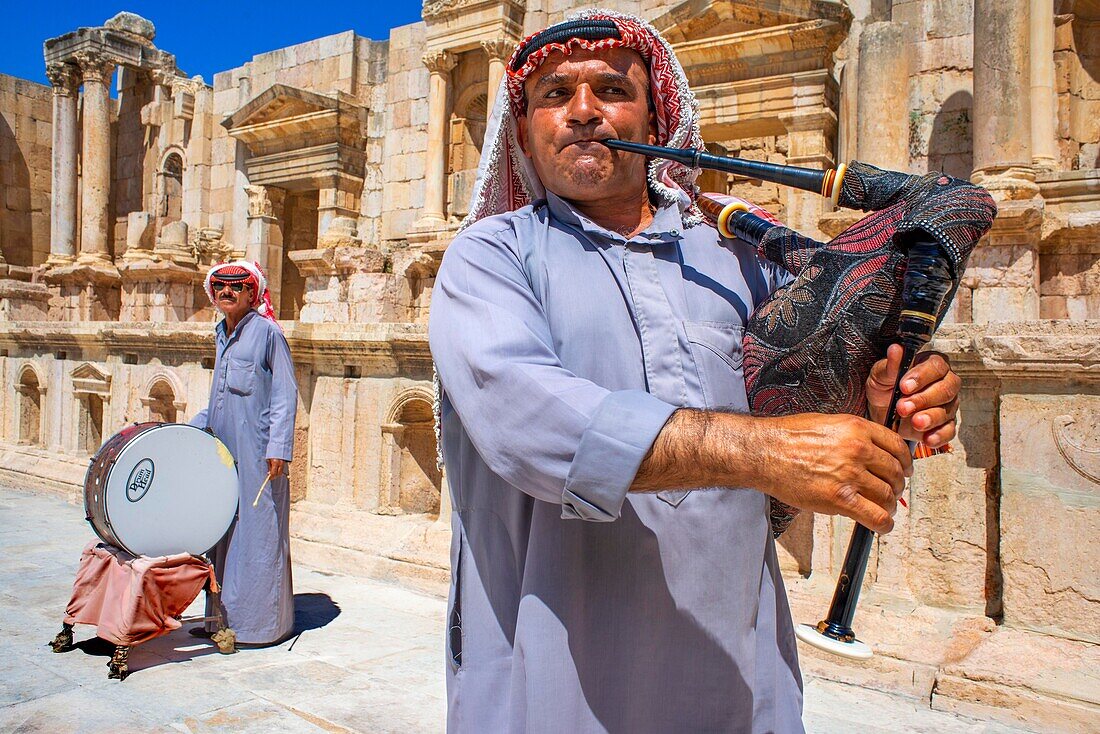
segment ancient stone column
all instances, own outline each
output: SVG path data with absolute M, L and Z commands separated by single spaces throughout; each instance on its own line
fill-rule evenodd
M 975 180 L 991 187 L 1006 190 L 1006 198 L 1030 198 L 1034 192 L 1025 184 L 1035 179 L 1032 171 L 1030 81 L 1030 0 L 975 0 L 974 8 L 973 137 Z M 993 176 L 1004 180 L 998 184 L 990 180 Z M 1022 186 L 1013 186 L 1018 181 Z
M 283 237 L 281 221 L 286 190 L 277 187 L 248 185 L 245 189 L 249 199 L 248 210 L 248 241 L 246 245 L 246 259 L 259 263 L 264 270 L 267 278 L 273 309 L 277 315 L 280 307 L 282 260 L 283 262 Z
M 1049 0 L 1030 0 L 1030 55 L 1031 130 L 1032 163 L 1039 168 L 1054 169 L 1057 164 L 1057 155 L 1055 133 L 1055 110 L 1053 53 L 1054 49 L 1054 28 L 1053 5 Z
M 488 56 L 489 64 L 488 76 L 486 121 L 489 119 L 500 85 L 505 73 L 505 63 L 515 48 L 515 44 L 507 39 L 498 39 L 481 41 L 481 46 Z
M 75 56 L 82 73 L 84 89 L 82 144 L 82 181 L 80 262 L 88 264 L 111 263 L 108 248 L 109 197 L 111 176 L 110 161 L 110 110 L 109 83 L 114 66 L 112 62 L 90 52 L 78 52 Z
M 445 51 L 435 51 L 424 55 L 423 60 L 430 72 L 428 134 L 425 173 L 425 186 L 423 219 L 443 223 L 445 219 L 446 161 L 446 137 L 448 117 L 450 73 L 457 61 L 455 56 Z
M 857 158 L 883 168 L 904 171 L 909 169 L 908 138 L 908 47 L 902 24 L 890 22 L 875 22 L 864 27 L 859 46 L 859 69 L 857 88 Z
M 52 63 L 47 66 L 47 74 L 53 89 L 52 169 L 51 210 L 51 232 L 49 266 L 69 264 L 76 258 L 76 209 L 78 136 L 77 127 L 77 92 L 80 82 L 80 71 L 73 65 L 61 63 Z

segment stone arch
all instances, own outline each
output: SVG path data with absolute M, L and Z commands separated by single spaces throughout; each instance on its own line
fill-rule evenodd
M 46 387 L 37 370 L 32 364 L 28 363 L 23 365 L 18 374 L 16 388 L 18 399 L 17 411 L 16 440 L 19 444 L 39 446 L 43 445 L 42 406 Z
M 147 382 L 142 392 L 141 402 L 147 411 L 148 420 L 155 421 L 173 423 L 177 422 L 178 416 L 184 413 L 186 409 L 185 392 L 180 382 L 171 372 L 156 372 Z
M 178 221 L 182 218 L 183 210 L 183 181 L 185 166 L 185 151 L 177 146 L 169 146 L 162 154 L 157 169 L 156 193 L 157 191 L 156 215 L 161 224 Z
M 392 402 L 387 412 L 386 420 L 381 427 L 383 443 L 379 506 L 388 512 L 439 515 L 442 475 L 436 464 L 436 444 L 434 426 L 433 395 L 426 387 L 414 387 L 401 392 Z

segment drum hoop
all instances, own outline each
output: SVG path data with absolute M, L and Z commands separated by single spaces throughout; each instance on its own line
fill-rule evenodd
M 123 549 L 129 551 L 118 536 L 110 522 L 107 510 L 106 499 L 106 489 L 107 483 L 121 453 L 121 448 L 107 468 L 100 481 L 102 513 L 102 521 L 109 539 L 102 538 L 94 520 L 88 504 L 88 483 L 97 467 L 101 455 L 110 449 L 126 428 L 118 431 L 101 446 L 92 457 L 85 475 L 84 486 L 84 502 L 86 519 L 100 538 L 110 544 Z M 135 427 L 153 424 L 129 437 L 123 442 L 123 448 L 139 436 L 164 424 L 150 421 L 139 423 L 134 423 L 129 427 Z

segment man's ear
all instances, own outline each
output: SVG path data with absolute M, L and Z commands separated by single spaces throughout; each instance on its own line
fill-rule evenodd
M 526 157 L 531 158 L 531 155 L 528 149 L 527 135 L 527 131 L 529 117 L 525 114 L 516 118 L 517 130 L 517 139 L 522 152 Z
M 656 145 L 658 128 L 657 123 L 657 118 L 655 110 L 651 108 L 648 115 L 649 121 L 649 134 L 648 143 L 651 145 Z

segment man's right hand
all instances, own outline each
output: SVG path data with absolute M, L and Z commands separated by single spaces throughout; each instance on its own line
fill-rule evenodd
M 908 447 L 898 435 L 880 425 L 852 415 L 802 414 L 780 417 L 763 417 L 682 409 L 676 411 L 662 429 L 636 475 L 630 490 L 642 492 L 714 486 L 749 487 L 766 493 L 790 505 L 819 513 L 844 515 L 881 534 L 891 531 L 897 500 L 904 489 L 905 477 L 912 475 L 912 460 Z
M 905 478 L 912 475 L 912 458 L 907 445 L 897 434 L 885 427 L 852 415 L 817 414 L 800 414 L 785 417 L 757 419 L 754 433 L 760 442 L 755 453 L 758 457 L 757 475 L 751 485 L 790 505 L 818 513 L 845 515 L 878 533 L 888 533 L 892 528 L 898 499 L 904 490 Z

